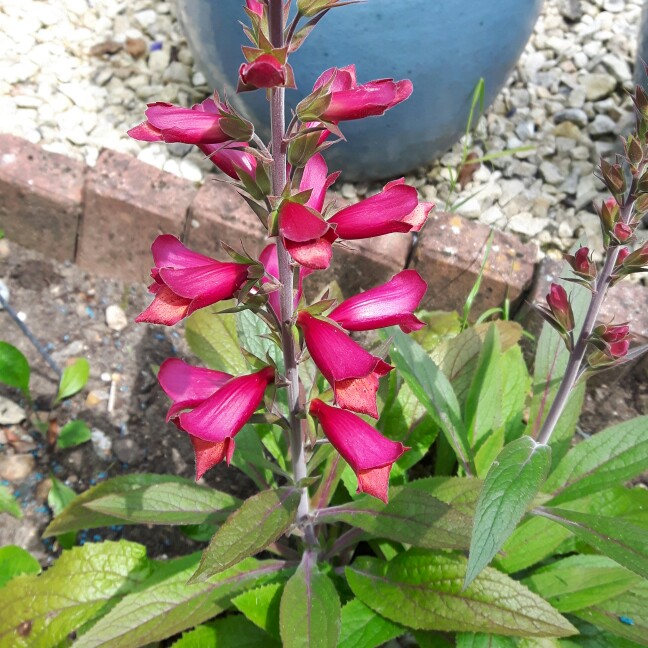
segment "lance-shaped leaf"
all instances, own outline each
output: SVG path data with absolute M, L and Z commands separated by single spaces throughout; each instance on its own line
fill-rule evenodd
M 550 508 L 540 508 L 535 511 L 538 515 L 543 516 L 564 526 L 580 539 L 614 560 L 621 565 L 645 578 L 648 578 L 648 531 L 643 527 L 619 518 L 588 514 L 564 509 Z
M 392 488 L 390 492 L 390 500 L 387 504 L 367 496 L 361 497 L 350 503 L 325 510 L 316 519 L 329 522 L 340 521 L 362 529 L 375 536 L 426 548 L 468 548 L 471 521 L 469 517 L 421 489 L 416 489 L 405 486 Z
M 284 648 L 336 648 L 340 633 L 340 603 L 337 591 L 331 580 L 317 568 L 316 555 L 306 550 L 298 569 L 285 586 L 280 605 L 280 630 Z
M 516 648 L 517 644 L 516 640 L 510 637 L 498 635 L 479 633 L 457 633 L 456 648 Z M 544 643 L 542 648 L 545 648 Z
M 469 467 L 472 463 L 467 436 L 461 417 L 460 407 L 450 382 L 427 354 L 423 348 L 398 329 L 393 327 L 386 331 L 393 336 L 393 344 L 390 356 L 408 385 L 441 429 L 462 464 Z
M 250 621 L 262 629 L 272 637 L 278 640 L 280 639 L 280 629 L 279 625 L 280 603 L 285 583 L 270 583 L 257 588 L 247 590 L 236 596 L 232 601 L 235 607 Z
M 199 310 L 192 314 L 186 322 L 185 327 L 187 341 L 193 353 L 205 363 L 209 368 L 226 372 L 236 376 L 248 372 L 248 366 L 244 356 L 241 351 L 236 326 L 236 316 L 232 314 L 217 314 L 235 304 L 231 302 L 222 302 L 218 305 Z
M 142 545 L 122 541 L 90 544 L 64 552 L 52 567 L 39 576 L 25 575 L 14 578 L 0 591 L 0 646 L 10 648 L 65 645 L 69 633 L 77 630 L 89 621 L 103 614 L 123 596 L 130 592 L 151 573 L 151 565 L 146 556 L 146 549 Z
M 578 617 L 600 628 L 632 642 L 632 646 L 639 645 L 648 647 L 648 583 L 644 582 L 616 597 L 576 613 Z M 629 644 L 619 642 L 611 645 L 621 648 L 630 648 Z
M 522 581 L 526 586 L 549 602 L 561 612 L 571 612 L 595 605 L 617 596 L 639 584 L 642 578 L 620 566 L 616 562 L 605 556 L 593 555 L 575 555 L 557 561 L 539 569 Z
M 383 645 L 407 632 L 407 628 L 393 622 L 377 614 L 358 599 L 353 599 L 343 607 L 341 613 L 341 630 L 338 645 L 342 648 L 346 646 L 352 646 L 356 648 L 376 648 Z
M 30 369 L 28 361 L 22 353 L 14 346 L 4 341 L 0 341 L 0 382 L 19 389 L 27 396 L 29 396 Z
M 6 486 L 0 485 L 0 513 L 7 513 L 16 518 L 22 518 L 23 514 L 20 505 Z
M 231 596 L 245 588 L 277 576 L 286 564 L 280 561 L 258 561 L 251 558 L 207 581 L 188 585 L 187 581 L 195 569 L 199 554 L 191 554 L 164 564 L 132 593 L 126 596 L 110 611 L 77 640 L 74 648 L 136 648 L 160 641 L 204 622 L 230 607 Z
M 466 581 L 466 586 L 470 584 L 479 573 L 493 558 L 513 531 L 543 484 L 551 465 L 551 452 L 549 446 L 537 444 L 531 437 L 524 436 L 508 444 L 497 457 L 485 479 L 483 489 L 478 501 L 474 519 Z
M 40 573 L 41 569 L 39 562 L 28 552 L 19 546 L 13 545 L 8 545 L 0 548 L 0 588 L 4 587 L 8 582 L 17 576 L 24 574 L 36 574 Z
M 264 491 L 246 500 L 240 508 L 230 515 L 213 537 L 203 554 L 199 567 L 189 582 L 201 582 L 238 562 L 244 558 L 258 553 L 276 540 L 293 524 L 301 496 L 301 489 L 294 487 L 284 487 L 274 490 Z
M 75 362 L 64 369 L 60 381 L 58 393 L 56 399 L 58 401 L 69 398 L 80 391 L 86 384 L 89 377 L 90 367 L 86 358 L 78 358 Z
M 241 615 L 220 618 L 213 622 L 199 626 L 193 630 L 183 634 L 181 638 L 172 644 L 171 648 L 280 648 L 280 644 Z
M 570 635 L 576 632 L 572 625 L 546 602 L 516 581 L 492 568 L 485 569 L 468 588 L 462 588 L 467 564 L 463 556 L 417 549 L 411 549 L 388 562 L 362 557 L 346 569 L 347 580 L 354 594 L 364 603 L 383 616 L 414 629 L 492 633 L 513 636 L 549 637 Z
M 128 493 L 134 492 L 135 501 L 142 501 L 142 494 L 147 492 L 152 486 L 161 487 L 166 484 L 178 485 L 178 492 L 190 497 L 196 497 L 200 502 L 208 492 L 209 505 L 214 505 L 216 509 L 227 508 L 236 504 L 238 500 L 227 494 L 195 484 L 192 480 L 169 475 L 147 474 L 135 474 L 109 479 L 79 495 L 67 505 L 61 513 L 57 515 L 44 532 L 44 537 L 57 536 L 67 532 L 113 525 L 137 524 L 140 520 L 127 518 L 123 507 L 114 508 L 114 513 L 108 514 L 90 509 L 90 504 L 108 496 L 116 496 L 126 503 Z M 153 513 L 147 523 L 163 523 Z M 197 516 L 204 517 L 204 512 Z M 111 501 L 115 506 L 115 500 Z
M 218 522 L 224 520 L 231 511 L 240 501 L 231 495 L 193 483 L 180 483 L 174 482 L 153 484 L 123 493 L 110 494 L 86 503 L 85 507 L 97 512 L 122 519 L 131 523 L 181 525 L 189 525 Z
M 558 504 L 584 496 L 620 484 L 633 478 L 648 470 L 648 416 L 641 416 L 608 428 L 581 442 L 571 449 L 548 478 L 544 490 L 555 494 L 550 504 Z

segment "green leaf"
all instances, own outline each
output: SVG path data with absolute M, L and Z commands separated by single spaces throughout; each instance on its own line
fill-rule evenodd
M 566 368 L 569 354 L 562 339 L 558 333 L 548 322 L 544 322 L 536 350 L 534 364 L 533 393 L 529 423 L 529 433 L 536 437 L 553 401 Z M 574 315 L 575 323 L 574 335 L 577 340 L 588 307 L 591 300 L 591 293 L 585 287 L 569 282 L 559 280 L 555 283 L 562 285 L 570 296 L 570 301 Z M 551 445 L 558 440 L 564 440 L 564 436 L 553 434 Z M 569 266 L 565 262 L 564 267 L 564 272 L 570 272 Z
M 531 566 L 550 555 L 566 540 L 573 537 L 569 529 L 547 518 L 534 516 L 526 520 L 517 528 L 504 545 L 501 553 L 496 559 L 497 567 L 511 574 Z M 619 487 L 606 491 L 602 491 L 586 498 L 565 503 L 564 507 L 576 511 L 607 516 L 616 516 L 639 524 L 648 522 L 648 493 L 642 489 L 628 489 Z
M 577 628 L 579 632 L 579 636 L 559 640 L 559 648 L 637 648 L 637 643 L 614 635 L 579 619 L 574 619 L 574 624 Z
M 169 483 L 194 486 L 194 482 L 184 478 L 169 475 L 151 474 L 133 474 L 110 479 L 91 488 L 79 495 L 67 505 L 63 511 L 55 517 L 45 530 L 43 537 L 49 537 L 59 535 L 67 532 L 85 529 L 128 524 L 132 522 L 123 518 L 96 512 L 85 506 L 87 504 L 105 496 L 115 494 L 124 494 L 151 485 Z
M 248 365 L 241 351 L 236 328 L 236 314 L 218 314 L 218 311 L 227 309 L 234 302 L 221 302 L 218 306 L 201 309 L 192 314 L 186 321 L 185 328 L 186 339 L 192 352 L 210 368 L 227 372 L 233 375 L 238 375 L 248 372 Z
M 5 648 L 18 648 L 32 646 L 53 647 L 61 645 L 70 632 L 76 631 L 88 622 L 106 612 L 123 596 L 134 589 L 150 574 L 151 566 L 146 556 L 146 549 L 142 545 L 123 541 L 86 545 L 64 552 L 52 567 L 39 576 L 27 575 L 15 577 L 0 592 L 0 647 Z
M 266 355 L 269 355 L 273 360 L 282 374 L 284 372 L 283 365 L 283 356 L 281 348 L 274 342 L 266 337 L 272 333 L 267 323 L 260 317 L 250 310 L 244 310 L 239 313 L 236 321 L 238 338 L 241 346 L 249 351 L 258 358 L 265 361 Z
M 317 568 L 316 554 L 306 551 L 303 556 L 300 566 L 285 586 L 280 605 L 280 632 L 284 648 L 336 648 L 340 633 L 340 600 L 333 582 Z
M 406 383 L 398 386 L 398 377 L 393 371 L 389 377 L 390 386 L 394 393 L 385 403 L 379 420 L 376 426 L 379 431 L 392 440 L 399 441 L 411 449 L 397 460 L 392 470 L 392 479 L 403 473 L 421 460 L 427 453 L 438 434 L 438 427 L 433 421 L 427 411 Z
M 91 439 L 91 431 L 85 422 L 81 420 L 75 420 L 66 424 L 60 431 L 56 443 L 56 447 L 60 449 L 64 449 L 77 446 Z
M 78 358 L 70 365 L 64 368 L 60 381 L 56 401 L 60 401 L 71 397 L 83 389 L 89 379 L 90 367 L 86 358 Z
M 188 579 L 195 570 L 198 559 L 197 553 L 164 563 L 156 572 L 132 593 L 126 596 L 106 615 L 77 640 L 74 648 L 135 648 L 157 642 L 205 622 L 230 607 L 231 596 L 246 588 L 278 574 L 285 563 L 278 561 L 258 561 L 251 558 L 243 561 L 234 567 L 205 582 L 188 584 Z
M 640 583 L 642 579 L 605 556 L 591 555 L 574 555 L 541 568 L 522 581 L 532 591 L 541 596 L 561 612 L 571 612 L 595 605 L 620 594 Z
M 420 346 L 395 327 L 386 331 L 393 336 L 391 358 L 410 388 L 425 407 L 435 422 L 440 427 L 462 464 L 468 467 L 472 462 L 468 445 L 467 435 L 461 416 L 459 404 L 450 382 Z
M 40 573 L 41 569 L 39 562 L 29 552 L 18 546 L 14 545 L 0 546 L 0 589 L 15 577 L 20 575 L 27 574 L 27 575 Z
M 391 488 L 389 502 L 386 504 L 370 496 L 362 496 L 353 502 L 325 510 L 316 518 L 319 520 L 343 522 L 362 529 L 372 535 L 426 548 L 468 548 L 471 520 L 467 516 L 431 495 L 423 490 L 404 486 Z
M 20 390 L 29 398 L 30 367 L 27 360 L 23 354 L 14 346 L 4 341 L 0 341 L 0 382 Z
M 413 481 L 408 484 L 408 489 L 415 489 L 424 490 L 444 502 L 451 505 L 455 509 L 472 519 L 483 484 L 482 480 L 476 478 L 460 477 L 431 477 Z
M 615 598 L 608 600 L 576 613 L 578 617 L 602 629 L 624 638 L 642 646 L 648 646 L 648 583 L 644 582 L 639 585 Z
M 261 587 L 247 590 L 235 597 L 232 601 L 235 607 L 244 614 L 246 618 L 274 638 L 280 640 L 280 631 L 279 622 L 280 604 L 284 583 L 271 583 Z
M 508 444 L 500 453 L 486 477 L 483 489 L 478 501 L 474 520 L 466 579 L 466 585 L 470 584 L 483 568 L 491 561 L 514 530 L 538 492 L 549 471 L 551 459 L 551 452 L 549 446 L 537 444 L 531 437 L 524 436 Z
M 502 413 L 501 409 L 503 397 L 502 374 L 501 360 L 502 356 L 501 344 L 496 326 L 491 324 L 481 349 L 476 368 L 467 397 L 465 409 L 465 418 L 470 444 L 474 448 L 484 437 L 503 426 Z
M 648 470 L 648 416 L 641 416 L 606 429 L 581 442 L 571 449 L 547 480 L 544 490 L 554 494 L 551 504 L 558 504 L 584 496 L 625 482 Z
M 191 582 L 200 582 L 235 564 L 244 558 L 257 553 L 276 540 L 293 524 L 301 496 L 301 490 L 294 487 L 283 487 L 275 490 L 264 491 L 247 499 L 238 510 L 231 514 L 215 534 L 203 555 L 198 569 L 192 577 Z
M 457 633 L 456 648 L 515 648 L 517 644 L 515 640 L 509 637 L 498 635 L 478 633 Z
M 172 644 L 172 648 L 280 648 L 280 644 L 242 616 L 236 615 L 218 619 L 210 624 L 202 625 L 191 631 L 183 634 L 182 638 Z
M 556 424 L 553 434 L 550 440 L 550 445 L 552 449 L 552 470 L 557 466 L 572 446 L 572 442 L 583 407 L 586 391 L 586 383 L 584 380 L 573 388 L 568 397 L 567 402 L 559 419 Z
M 467 589 L 462 587 L 467 564 L 463 556 L 417 549 L 412 549 L 387 563 L 371 558 L 359 558 L 346 570 L 347 580 L 354 594 L 364 603 L 380 614 L 394 621 L 415 629 L 447 631 L 482 632 L 516 636 L 566 636 L 575 633 L 573 626 L 547 603 L 522 585 L 492 568 L 485 569 Z
M 76 497 L 75 491 L 52 475 L 50 477 L 52 485 L 48 494 L 48 504 L 55 516 L 60 515 L 67 505 L 71 503 Z M 76 532 L 72 531 L 67 533 L 59 535 L 58 540 L 59 545 L 64 549 L 70 549 L 74 546 L 76 538 Z
M 531 381 L 523 354 L 520 346 L 516 344 L 512 346 L 502 355 L 501 362 L 503 387 L 501 408 L 505 426 L 505 442 L 509 442 L 521 436 L 525 428 L 524 413 L 526 402 L 530 392 Z
M 538 514 L 561 524 L 579 538 L 599 551 L 613 559 L 621 565 L 645 578 L 648 578 L 648 530 L 642 527 L 619 518 L 592 515 L 564 509 L 550 508 L 541 508 L 534 511 Z
M 12 516 L 19 519 L 23 517 L 23 514 L 20 505 L 16 500 L 11 492 L 7 487 L 0 485 L 0 513 L 7 513 Z
M 246 474 L 257 486 L 261 490 L 266 489 L 273 484 L 273 475 L 271 470 L 267 467 L 268 461 L 264 454 L 264 447 L 256 431 L 257 426 L 249 424 L 244 426 L 240 432 L 236 435 L 236 451 L 232 458 L 231 464 Z
M 240 505 L 240 500 L 226 493 L 199 484 L 174 481 L 165 483 L 155 483 L 125 492 L 109 494 L 85 503 L 84 507 L 108 516 L 119 518 L 132 524 L 184 525 L 211 524 L 224 520 L 234 507 Z
M 405 633 L 407 629 L 377 614 L 358 599 L 353 599 L 341 609 L 341 629 L 338 644 L 339 648 L 351 647 L 356 648 L 375 648 Z

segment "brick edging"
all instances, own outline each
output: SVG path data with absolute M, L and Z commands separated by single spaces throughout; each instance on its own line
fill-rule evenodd
M 0 225 L 9 239 L 61 261 L 72 261 L 85 271 L 132 283 L 147 281 L 151 263 L 150 244 L 158 233 L 172 233 L 182 238 L 192 249 L 224 259 L 217 240 L 221 239 L 236 247 L 241 241 L 250 252 L 258 253 L 266 242 L 264 229 L 231 185 L 219 181 L 205 182 L 199 189 L 191 182 L 162 171 L 131 156 L 103 149 L 94 168 L 60 154 L 48 152 L 39 146 L 10 134 L 0 134 Z M 430 287 L 422 306 L 430 310 L 460 309 L 480 270 L 491 228 L 454 214 L 433 211 L 408 264 L 419 271 Z M 530 300 L 546 291 L 547 265 L 537 266 L 537 245 L 523 242 L 512 234 L 496 231 L 478 296 L 473 307 L 476 313 L 501 304 L 507 296 L 515 308 L 528 294 Z M 330 270 L 312 276 L 311 289 L 314 293 L 335 277 L 347 296 L 386 280 L 406 266 L 412 250 L 412 236 L 395 234 L 356 242 L 338 249 Z M 648 339 L 648 287 L 623 283 L 615 289 L 615 301 L 607 309 L 632 309 L 631 323 L 635 331 Z

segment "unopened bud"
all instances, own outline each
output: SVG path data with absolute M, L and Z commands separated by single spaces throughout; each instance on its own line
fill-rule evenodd
M 624 223 L 620 222 L 614 226 L 612 233 L 614 237 L 618 242 L 623 243 L 627 241 L 632 237 L 633 233 L 633 229 L 628 225 Z
M 566 291 L 560 284 L 551 283 L 550 290 L 546 297 L 547 303 L 555 319 L 566 332 L 572 331 L 575 327 L 573 312 Z
M 594 278 L 596 276 L 597 272 L 595 264 L 591 260 L 589 254 L 589 249 L 586 247 L 582 247 L 573 255 L 564 254 L 565 261 L 570 265 L 575 274 L 588 279 Z

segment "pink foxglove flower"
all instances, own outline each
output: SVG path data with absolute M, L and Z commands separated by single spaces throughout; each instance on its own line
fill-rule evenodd
M 370 354 L 335 325 L 304 311 L 298 313 L 297 322 L 303 332 L 306 345 L 313 360 L 321 372 L 331 385 L 334 391 L 336 403 L 341 407 L 378 418 L 376 399 L 380 377 L 390 372 L 393 368 L 380 358 Z
M 248 152 L 237 142 L 228 142 L 224 144 L 209 144 L 199 145 L 200 150 L 209 158 L 211 162 L 225 174 L 236 180 L 240 179 L 239 172 L 241 170 L 253 178 L 256 176 L 257 161 L 256 157 Z
M 606 344 L 606 350 L 609 355 L 614 358 L 622 357 L 626 355 L 629 349 L 630 343 L 630 327 L 625 323 L 620 325 L 605 325 L 597 327 L 595 331 Z
M 265 247 L 259 257 L 259 261 L 264 267 L 265 273 L 279 282 L 279 271 L 276 244 L 273 243 Z M 296 308 L 302 295 L 303 279 L 310 275 L 312 270 L 299 266 L 298 288 L 295 292 L 293 306 Z M 279 291 L 274 291 L 268 294 L 268 301 L 277 318 L 280 319 L 280 298 Z M 263 277 L 262 283 L 268 283 L 273 281 L 267 277 Z
M 387 503 L 389 476 L 393 464 L 408 448 L 401 443 L 392 441 L 386 438 L 359 417 L 347 411 L 324 404 L 321 400 L 316 399 L 311 402 L 309 412 L 314 417 L 318 419 L 327 438 L 340 454 L 349 464 L 358 477 L 358 492 L 367 493 Z
M 435 206 L 431 203 L 419 202 L 416 189 L 404 184 L 404 178 L 388 183 L 380 193 L 345 208 L 338 212 L 327 221 L 334 227 L 328 236 L 348 240 L 369 238 L 397 232 L 419 231 L 425 223 L 429 212 Z
M 178 358 L 169 358 L 162 363 L 159 369 L 157 377 L 161 387 L 173 402 L 167 414 L 167 421 L 178 416 L 181 411 L 193 408 L 199 405 L 212 395 L 227 382 L 233 378 L 230 374 L 210 369 L 192 366 Z
M 290 256 L 300 265 L 315 270 L 325 269 L 329 266 L 332 255 L 331 241 L 324 237 L 329 230 L 329 226 L 319 213 L 312 209 L 296 202 L 284 201 L 279 210 L 279 233 Z
M 329 175 L 327 165 L 323 157 L 320 153 L 316 153 L 305 165 L 299 187 L 299 191 L 313 190 L 305 205 L 321 213 L 323 209 L 325 200 L 326 192 L 339 176 L 341 172 L 335 172 Z
M 427 284 L 415 270 L 404 270 L 397 274 L 388 282 L 347 299 L 332 311 L 327 317 L 339 323 L 343 328 L 352 331 L 370 330 L 390 326 L 397 325 L 406 333 L 418 330 L 426 325 L 414 316 L 413 312 L 417 309 L 427 289 Z
M 587 279 L 595 278 L 597 271 L 595 264 L 590 259 L 589 247 L 580 247 L 574 255 L 565 254 L 564 257 L 565 261 L 571 266 L 575 274 Z
M 341 68 L 332 68 L 324 72 L 314 84 L 314 93 L 332 80 L 329 90 L 330 98 L 328 105 L 318 116 L 321 121 L 337 124 L 342 121 L 361 119 L 366 117 L 383 115 L 386 111 L 405 100 L 411 95 L 413 88 L 412 83 L 408 80 L 395 81 L 391 79 L 385 79 L 375 80 L 361 85 L 357 85 L 355 65 L 351 65 Z
M 200 104 L 195 105 L 191 108 L 186 108 L 163 102 L 149 103 L 145 113 L 147 120 L 128 131 L 129 136 L 135 139 L 145 141 L 163 141 L 168 143 L 179 142 L 190 144 L 216 144 L 226 142 L 233 139 L 221 129 L 219 123 L 222 118 L 215 100 L 209 97 Z
M 274 381 L 275 373 L 273 367 L 266 367 L 258 372 L 230 379 L 189 412 L 183 412 L 175 420 L 177 426 L 190 435 L 196 458 L 196 479 L 200 478 L 208 469 L 225 459 L 229 465 L 235 448 L 234 438 L 259 406 L 268 385 Z
M 263 15 L 263 10 L 264 4 L 256 0 L 245 0 L 246 2 L 247 9 L 254 13 L 260 17 L 264 16 Z
M 254 61 L 242 64 L 239 69 L 239 76 L 243 87 L 256 88 L 268 88 L 285 86 L 289 78 L 288 68 L 286 64 L 282 64 L 276 57 L 268 53 L 259 55 Z
M 165 234 L 157 237 L 152 246 L 153 255 L 155 266 L 151 272 L 154 282 L 148 290 L 155 295 L 153 302 L 136 318 L 136 322 L 146 322 L 171 326 L 197 310 L 234 296 L 247 279 L 249 264 L 224 263 L 187 249 L 175 236 Z

